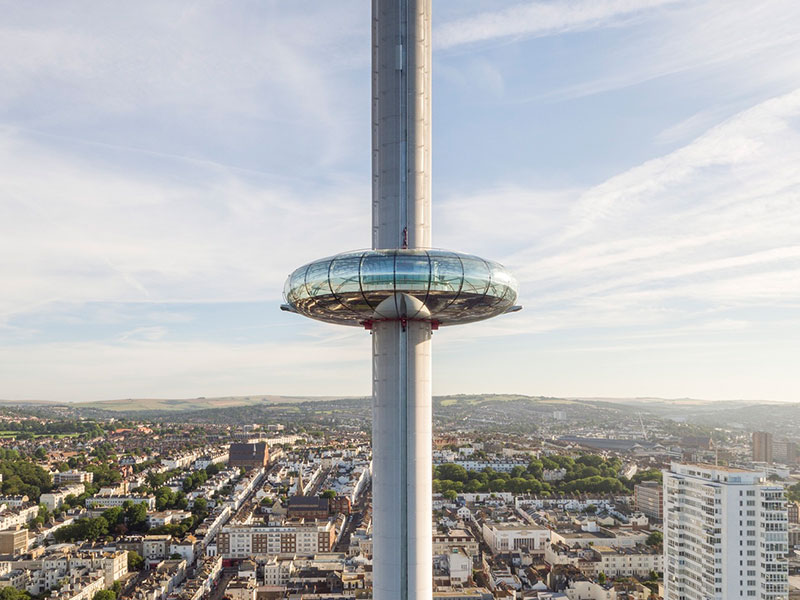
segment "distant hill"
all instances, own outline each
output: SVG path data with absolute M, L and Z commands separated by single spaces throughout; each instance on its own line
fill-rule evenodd
M 435 406 L 445 410 L 479 406 L 512 404 L 520 402 L 532 402 L 543 407 L 550 405 L 554 410 L 561 406 L 591 406 L 617 410 L 626 408 L 661 416 L 695 418 L 726 413 L 728 417 L 749 421 L 754 417 L 753 413 L 768 407 L 767 414 L 776 414 L 773 410 L 792 411 L 788 403 L 734 400 L 714 401 L 687 398 L 667 399 L 648 397 L 633 398 L 579 397 L 556 398 L 515 394 L 457 394 L 434 397 Z M 0 400 L 0 407 L 8 407 L 75 410 L 97 416 L 104 414 L 112 416 L 116 413 L 146 413 L 151 415 L 157 413 L 191 413 L 249 407 L 276 408 L 304 405 L 308 408 L 309 403 L 338 401 L 365 400 L 357 396 L 304 396 L 252 395 L 240 396 L 182 398 L 175 399 L 157 398 L 116 399 L 86 402 L 52 402 L 41 400 Z
M 339 399 L 341 397 L 302 397 L 263 395 L 255 396 L 236 396 L 209 398 L 203 397 L 183 399 L 122 399 L 87 402 L 70 403 L 70 407 L 81 408 L 92 408 L 107 411 L 125 412 L 152 411 L 165 411 L 169 412 L 194 411 L 212 409 L 221 409 L 233 407 L 263 405 L 288 404 Z

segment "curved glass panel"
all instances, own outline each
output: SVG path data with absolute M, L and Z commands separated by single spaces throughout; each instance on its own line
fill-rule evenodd
M 461 293 L 463 282 L 463 265 L 460 257 L 452 253 L 430 252 L 431 264 L 431 284 L 426 305 L 433 314 L 444 309 L 455 301 Z
M 373 252 L 367 253 L 362 257 L 360 278 L 363 297 L 373 312 L 383 300 L 394 292 L 394 267 L 395 257 L 394 253 L 388 252 Z
M 399 253 L 396 255 L 395 266 L 395 289 L 399 291 L 409 292 L 422 299 L 426 296 L 430 285 L 430 261 L 427 254 L 423 251 L 413 251 L 415 254 Z
M 305 275 L 308 265 L 295 271 L 291 276 L 290 293 L 287 299 L 291 304 L 302 300 L 307 296 L 305 285 Z
M 431 291 L 450 293 L 459 293 L 462 286 L 464 272 L 462 261 L 458 256 L 450 254 L 447 255 L 431 252 Z
M 349 254 L 335 257 L 331 266 L 329 275 L 330 287 L 334 294 L 339 295 L 356 292 L 360 292 L 359 271 L 359 267 L 361 260 L 361 254 Z
M 464 270 L 464 283 L 462 289 L 462 295 L 466 295 L 470 296 L 477 295 L 484 296 L 487 292 L 490 280 L 490 273 L 488 265 L 484 260 L 474 256 L 461 256 Z
M 395 255 L 392 253 L 378 253 L 374 252 L 364 255 L 361 265 L 361 283 L 363 292 L 384 291 L 394 291 L 394 271 Z
M 498 303 L 510 300 L 509 305 L 510 307 L 516 299 L 516 295 L 517 283 L 513 276 L 498 263 L 492 261 L 488 261 L 492 269 L 492 282 L 490 287 L 492 294 L 498 298 Z
M 310 264 L 305 276 L 307 292 L 310 297 L 314 297 L 328 295 L 331 293 L 328 276 L 332 259 L 326 259 Z
M 513 305 L 517 296 L 517 283 L 501 264 L 474 256 L 441 250 L 390 249 L 350 252 L 319 260 L 299 268 L 288 277 L 284 292 L 285 299 L 297 312 L 318 320 L 347 325 L 358 325 L 367 321 L 389 318 L 385 301 L 390 300 L 395 307 L 414 307 L 414 314 L 405 314 L 406 319 L 422 318 L 446 325 L 473 322 L 501 314 Z M 401 294 L 415 298 L 401 298 Z

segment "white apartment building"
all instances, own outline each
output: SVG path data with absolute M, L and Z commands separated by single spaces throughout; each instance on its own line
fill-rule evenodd
M 77 483 L 92 483 L 93 481 L 94 473 L 75 470 L 69 470 L 67 471 L 53 473 L 53 482 L 55 486 Z
M 85 486 L 81 483 L 72 483 L 51 492 L 41 494 L 39 502 L 47 507 L 49 511 L 54 511 L 63 505 L 68 495 L 73 495 L 78 496 L 85 491 Z
M 277 556 L 273 556 L 270 560 L 263 565 L 263 584 L 273 586 L 284 586 L 288 584 L 291 577 L 295 571 L 293 560 L 279 560 Z
M 155 496 L 133 495 L 135 494 L 121 495 L 101 495 L 99 494 L 86 499 L 85 503 L 86 507 L 107 508 L 122 506 L 126 501 L 130 500 L 135 504 L 140 503 L 145 504 L 149 512 L 155 510 L 156 504 Z
M 672 463 L 670 470 L 664 470 L 664 564 L 665 600 L 732 600 L 738 598 L 755 598 L 761 600 L 786 600 L 788 596 L 788 566 L 786 558 L 788 550 L 788 515 L 782 487 L 768 484 L 763 473 L 710 465 Z
M 594 556 L 594 566 L 597 573 L 603 572 L 606 576 L 615 577 L 627 577 L 632 576 L 645 577 L 652 571 L 659 573 L 663 571 L 663 555 L 661 551 L 645 546 L 637 546 L 633 548 L 617 548 L 606 546 L 593 546 L 591 550 Z
M 286 523 L 279 526 L 236 525 L 223 528 L 217 539 L 218 553 L 227 558 L 246 558 L 257 555 L 294 554 L 308 556 L 333 550 L 336 538 L 336 530 L 333 521 Z

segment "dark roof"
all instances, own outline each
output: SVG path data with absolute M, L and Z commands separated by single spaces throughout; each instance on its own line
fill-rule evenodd
M 288 503 L 289 510 L 295 509 L 304 510 L 322 510 L 327 511 L 329 507 L 328 499 L 314 496 L 290 496 Z

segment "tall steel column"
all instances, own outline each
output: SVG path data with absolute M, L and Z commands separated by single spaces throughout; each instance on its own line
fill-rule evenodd
M 375 600 L 431 599 L 432 595 L 432 541 L 431 322 L 394 320 L 375 323 L 373 332 L 373 591 Z M 426 248 L 431 247 L 431 144 L 431 0 L 373 0 L 372 134 L 373 138 L 373 249 Z

